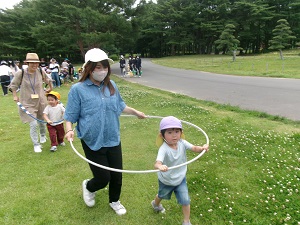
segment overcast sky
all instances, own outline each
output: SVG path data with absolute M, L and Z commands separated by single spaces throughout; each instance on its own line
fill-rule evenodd
M 8 8 L 12 9 L 14 5 L 20 2 L 22 0 L 0 0 L 0 8 L 3 9 Z M 156 0 L 152 1 L 155 2 L 156 2 Z
M 14 5 L 20 2 L 22 0 L 1 0 L 0 3 L 0 8 L 3 9 L 8 8 L 12 9 Z

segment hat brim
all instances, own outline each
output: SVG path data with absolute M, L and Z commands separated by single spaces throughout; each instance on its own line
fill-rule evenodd
M 164 140 L 161 135 L 160 132 L 157 136 L 156 141 L 156 146 L 159 147 L 163 144 Z M 185 139 L 185 135 L 182 131 L 181 135 L 181 139 Z
M 50 92 L 45 94 L 46 96 L 51 95 L 56 96 L 57 99 L 60 100 L 60 95 L 56 93 L 52 93 Z
M 87 62 L 100 62 L 106 60 L 108 60 L 109 64 L 113 64 L 114 62 L 112 59 L 108 58 L 104 59 L 99 60 L 101 59 L 97 60 L 93 60 L 95 61 L 90 60 Z
M 39 60 L 25 60 L 24 62 L 28 63 L 33 62 L 41 63 L 40 62 Z

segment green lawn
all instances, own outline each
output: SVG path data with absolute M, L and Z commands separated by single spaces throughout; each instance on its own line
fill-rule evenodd
M 232 60 L 232 56 L 226 55 L 199 55 L 181 56 L 167 57 L 158 59 L 154 59 L 153 62 L 162 65 L 171 67 L 203 71 L 216 73 L 246 76 L 278 77 L 285 78 L 300 78 L 299 66 L 300 54 L 300 49 L 284 51 L 284 60 L 281 60 L 279 56 L 279 52 L 274 52 L 265 54 L 255 55 L 251 55 L 237 56 L 235 63 Z
M 210 137 L 210 151 L 198 160 L 188 166 L 187 177 L 191 200 L 191 221 L 193 225 L 244 224 L 281 224 L 296 225 L 300 223 L 300 199 L 299 195 L 300 183 L 299 171 L 300 167 L 300 123 L 268 115 L 264 113 L 244 111 L 234 107 L 207 102 L 130 83 L 117 77 L 112 77 L 117 83 L 123 97 L 127 104 L 153 116 L 165 116 L 172 115 L 201 127 Z M 50 142 L 44 144 L 42 154 L 34 153 L 29 134 L 29 126 L 20 122 L 16 107 L 11 94 L 7 97 L 1 97 L 0 117 L 1 125 L 0 131 L 1 143 L 0 160 L 1 166 L 0 181 L 0 224 L 14 225 L 51 224 L 84 224 L 127 225 L 150 224 L 179 225 L 182 221 L 181 207 L 177 204 L 174 195 L 171 200 L 162 202 L 166 209 L 166 214 L 157 214 L 153 212 L 150 203 L 157 192 L 157 177 L 155 173 L 147 174 L 124 174 L 121 201 L 127 209 L 128 213 L 120 218 L 109 208 L 107 189 L 99 191 L 96 198 L 96 205 L 93 209 L 86 207 L 82 199 L 81 182 L 92 175 L 87 164 L 74 153 L 69 144 L 54 153 L 49 152 Z M 124 169 L 133 170 L 152 170 L 158 149 L 155 145 L 160 119 L 139 120 L 133 117 L 121 117 L 121 130 L 124 161 Z M 205 144 L 205 139 L 202 133 L 190 126 L 184 125 L 185 138 L 195 144 Z M 67 94 L 70 86 L 64 86 L 58 90 L 62 96 L 62 102 L 67 105 Z M 82 153 L 80 142 L 76 139 L 73 145 Z M 190 153 L 187 158 L 192 159 L 197 155 Z

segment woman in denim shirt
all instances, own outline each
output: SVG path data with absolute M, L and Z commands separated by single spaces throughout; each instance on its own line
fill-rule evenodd
M 72 128 L 72 124 L 77 123 L 76 129 L 78 138 L 80 138 L 87 159 L 102 165 L 113 168 L 122 169 L 122 156 L 120 136 L 120 128 L 119 117 L 122 112 L 134 115 L 141 119 L 146 118 L 145 114 L 133 108 L 127 106 L 123 100 L 114 81 L 110 80 L 111 69 L 109 64 L 113 62 L 105 52 L 97 48 L 95 48 L 88 51 L 85 56 L 85 64 L 83 74 L 79 82 L 72 86 L 68 95 L 68 101 L 66 111 L 64 117 L 66 121 L 66 136 L 67 140 L 74 139 L 74 133 Z M 96 191 L 104 188 L 109 184 L 109 205 L 118 215 L 122 215 L 126 213 L 125 207 L 120 203 L 119 198 L 121 193 L 122 179 L 122 173 L 112 172 L 89 164 L 91 170 L 93 174 L 93 178 L 84 180 L 82 184 L 84 202 L 89 207 L 95 206 L 95 197 Z

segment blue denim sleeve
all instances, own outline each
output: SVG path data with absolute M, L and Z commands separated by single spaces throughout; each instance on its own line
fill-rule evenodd
M 119 91 L 117 86 L 114 81 L 111 80 L 111 82 L 115 88 L 116 93 L 115 91 L 115 93 L 117 98 L 118 104 L 118 115 L 122 115 L 121 114 L 125 108 L 126 106 L 126 104 L 122 98 Z
M 80 112 L 80 105 L 81 107 L 80 99 L 77 86 L 81 84 L 80 83 L 76 83 L 78 84 L 73 85 L 70 90 L 68 96 L 68 100 L 65 113 L 64 115 L 64 119 L 67 121 L 70 121 L 71 123 L 75 123 L 78 121 Z

